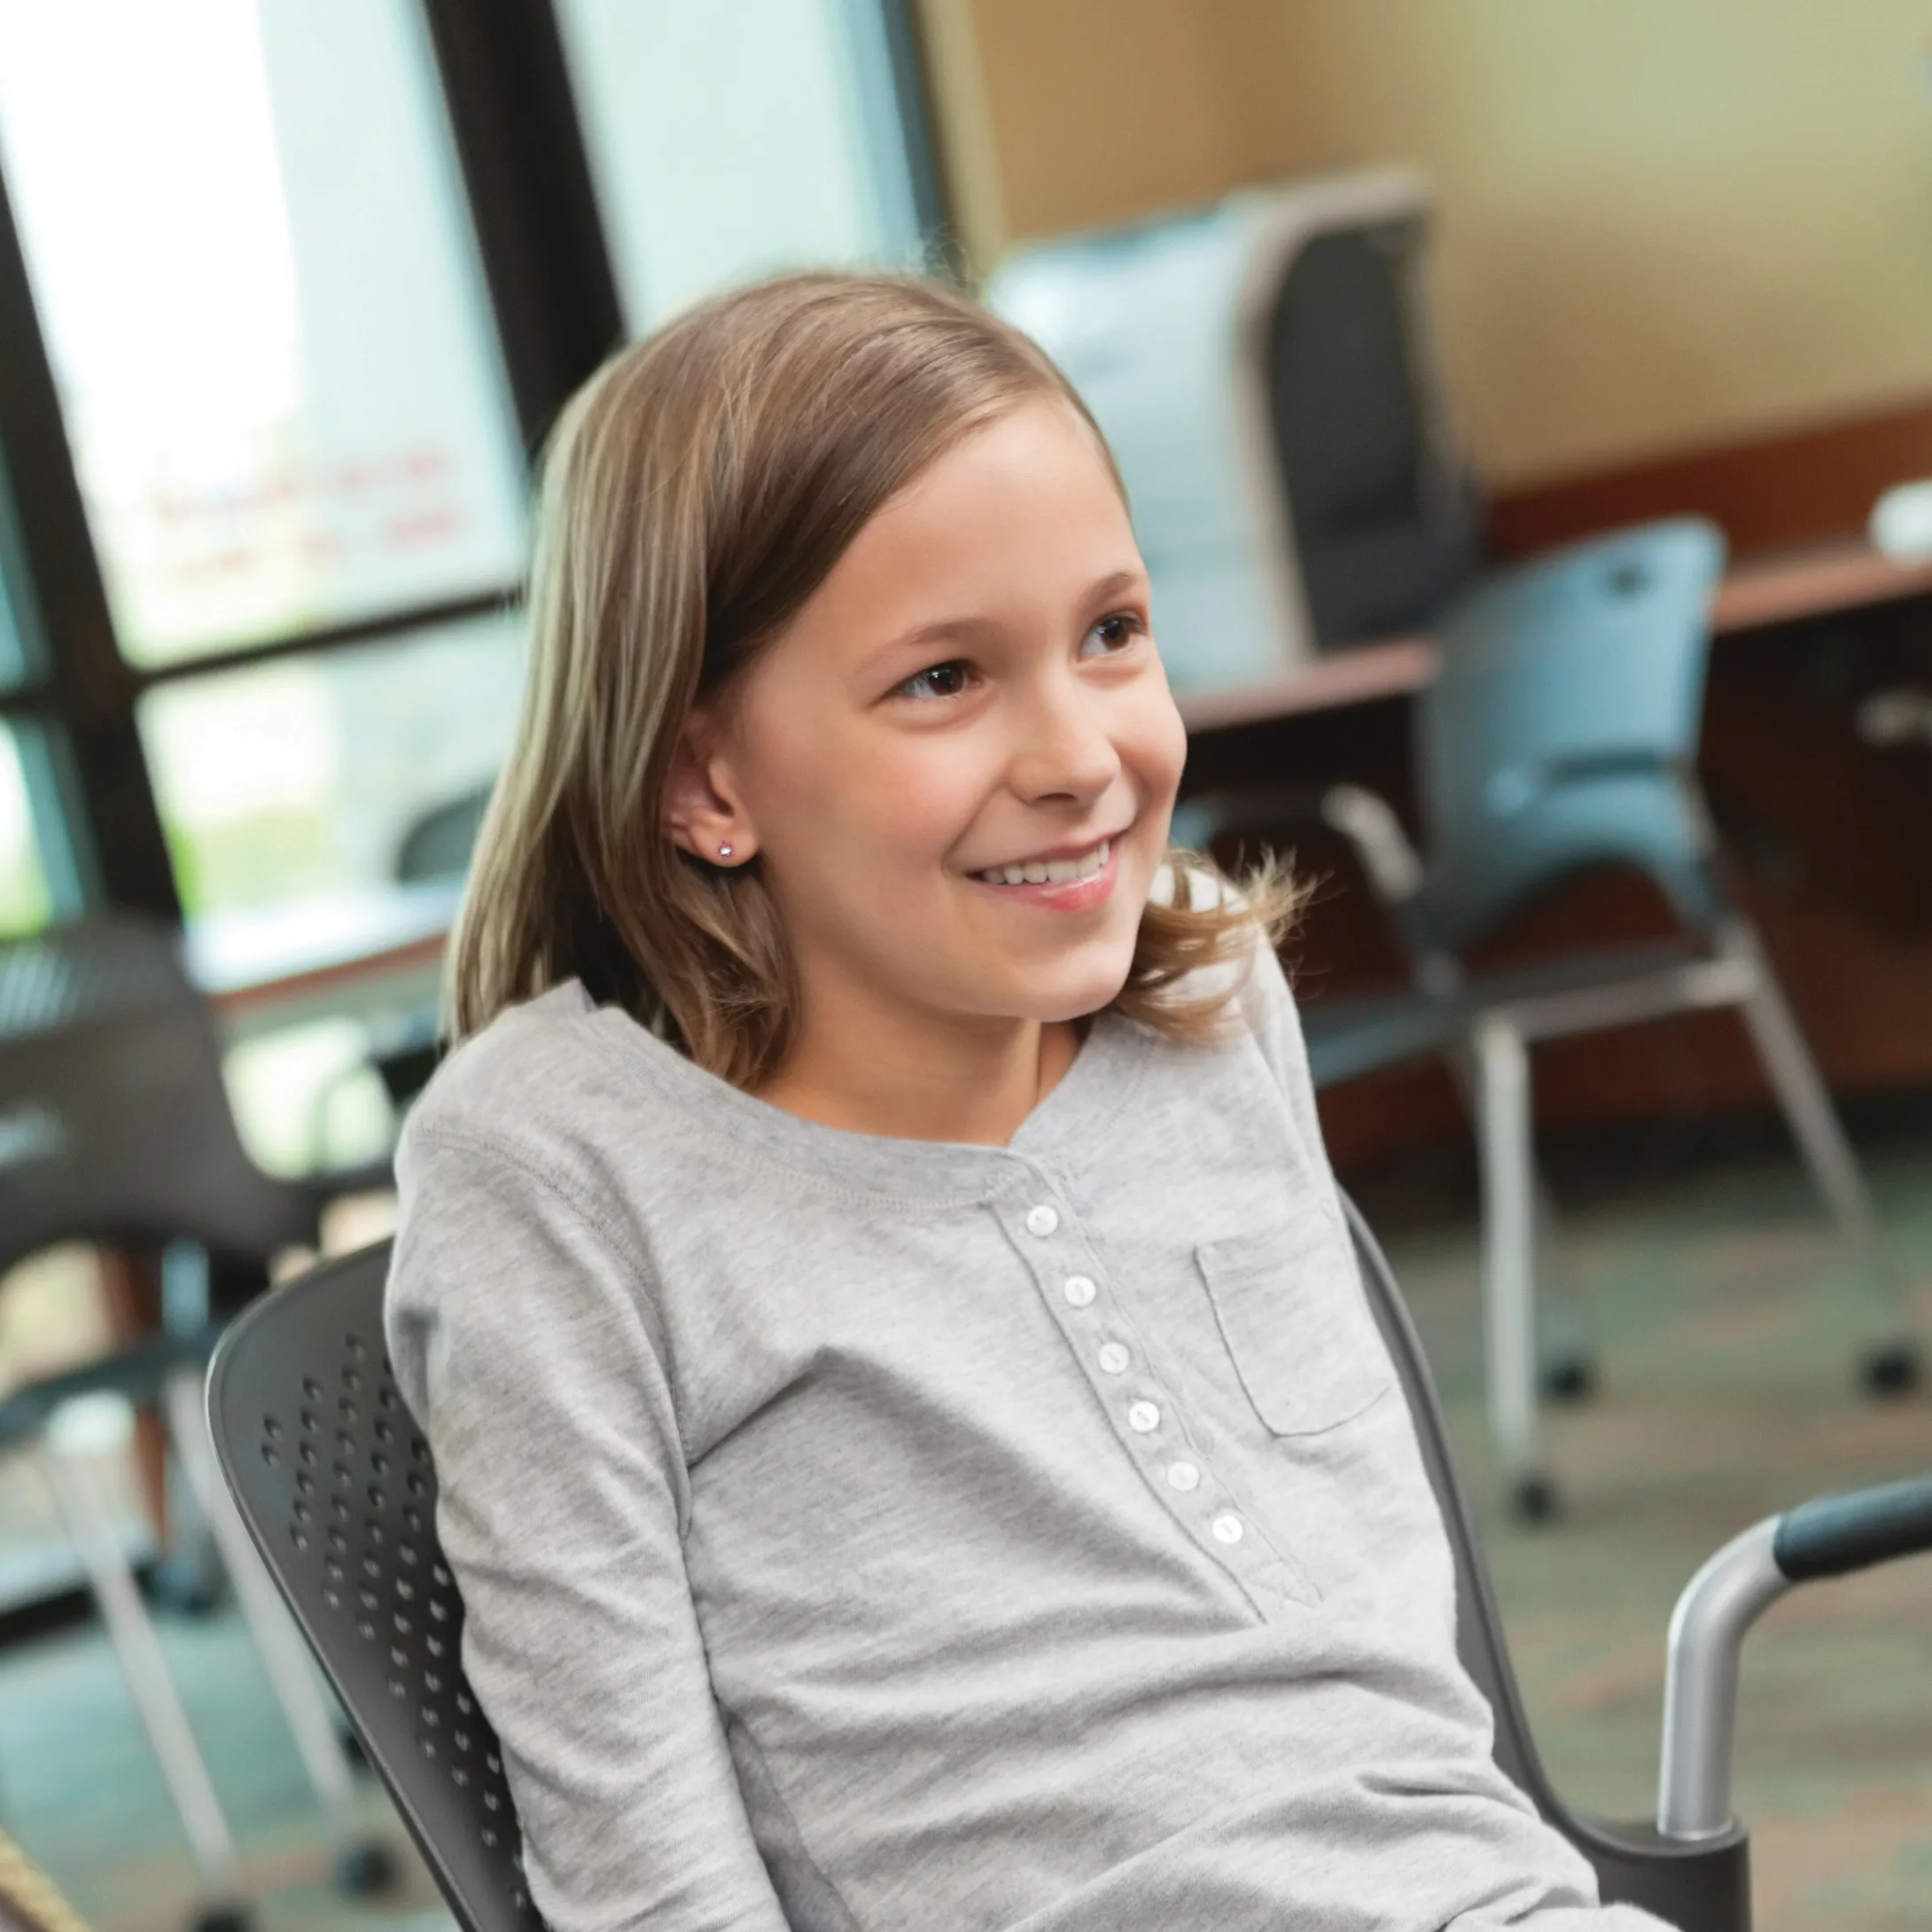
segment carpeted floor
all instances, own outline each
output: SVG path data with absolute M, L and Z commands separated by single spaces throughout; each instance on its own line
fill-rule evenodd
M 1665 1624 L 1675 1594 L 1709 1550 L 1758 1516 L 1812 1492 L 1932 1468 L 1932 1396 L 1876 1406 L 1851 1394 L 1851 1364 L 1863 1332 L 1856 1297 L 1799 1174 L 1781 1159 L 1756 1157 L 1608 1193 L 1570 1215 L 1564 1251 L 1596 1334 L 1605 1386 L 1598 1400 L 1553 1416 L 1551 1445 L 1569 1507 L 1561 1523 L 1532 1531 L 1500 1521 L 1481 1437 L 1473 1227 L 1460 1193 L 1383 1188 L 1368 1196 L 1436 1362 L 1477 1498 L 1531 1717 L 1557 1783 L 1586 1809 L 1641 1816 L 1651 1802 Z M 1774 1610 L 1752 1643 L 1746 1672 L 1739 1755 L 1739 1807 L 1754 1827 L 1760 1932 L 1898 1932 L 1932 1923 L 1932 1559 L 1811 1588 Z M 175 1827 L 98 1637 L 79 1632 L 0 1655 L 0 1819 L 101 1932 L 175 1932 L 191 1908 L 192 1880 Z M 429 1932 L 446 1922 L 419 1871 L 378 1907 L 334 1899 L 298 1769 L 254 1662 L 229 1620 L 171 1625 L 166 1635 L 260 1894 L 262 1932 Z M 1932 1139 L 1892 1140 L 1870 1165 L 1932 1335 Z

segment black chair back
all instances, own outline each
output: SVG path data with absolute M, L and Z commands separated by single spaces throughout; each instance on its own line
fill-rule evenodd
M 463 1675 L 459 1651 L 464 1609 L 435 1537 L 436 1476 L 427 1447 L 396 1390 L 383 1343 L 382 1300 L 390 1250 L 386 1242 L 318 1268 L 255 1302 L 227 1330 L 211 1368 L 208 1401 L 213 1435 L 224 1473 L 256 1543 L 464 1932 L 536 1932 L 541 1926 L 522 1879 L 519 1832 L 495 1734 Z
M 464 1608 L 435 1538 L 436 1478 L 428 1447 L 401 1403 L 383 1348 L 382 1301 L 390 1251 L 386 1243 L 321 1267 L 257 1301 L 227 1331 L 210 1369 L 209 1407 L 216 1450 L 245 1521 L 464 1932 L 534 1932 L 541 1924 L 524 1884 L 518 1830 L 495 1737 L 463 1676 L 459 1654 Z M 1406 1391 L 1457 1562 L 1460 1643 L 1465 1663 L 1495 1710 L 1497 1762 L 1596 1866 L 1606 1899 L 1641 1905 L 1686 1932 L 1749 1932 L 1748 1855 L 1742 1830 L 1694 1848 L 1660 1840 L 1649 1826 L 1614 1826 L 1578 1818 L 1556 1796 L 1533 1749 L 1501 1628 L 1421 1347 L 1383 1255 L 1352 1208 L 1351 1220 L 1367 1296 Z
M 1449 451 L 1422 324 L 1417 266 L 1426 235 L 1420 214 L 1319 233 L 1300 248 L 1282 277 L 1268 322 L 1264 354 L 1274 436 L 1312 627 L 1322 649 L 1425 628 L 1483 567 L 1482 508 L 1470 479 Z
M 284 1246 L 315 1239 L 315 1208 L 309 1192 L 262 1173 L 239 1141 L 222 1076 L 220 1049 L 204 1000 L 186 976 L 171 928 L 122 915 L 67 924 L 0 946 L 0 1271 L 56 1242 L 95 1240 L 143 1246 L 190 1238 L 222 1257 L 261 1263 Z

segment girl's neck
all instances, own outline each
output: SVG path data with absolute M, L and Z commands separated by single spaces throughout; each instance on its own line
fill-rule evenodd
M 777 1074 L 757 1090 L 757 1097 L 799 1118 L 845 1130 L 896 1138 L 1003 1146 L 1067 1071 L 1079 1049 L 1080 1024 L 995 1018 L 952 1024 L 826 1009 L 808 1002 L 795 1044 Z

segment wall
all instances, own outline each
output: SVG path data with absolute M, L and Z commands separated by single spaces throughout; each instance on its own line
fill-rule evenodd
M 1006 242 L 1197 200 L 1245 180 L 1393 158 L 1418 162 L 1438 183 L 1443 204 L 1433 275 L 1436 318 L 1457 411 L 1490 482 L 1507 487 L 1738 437 L 1932 393 L 1932 5 L 1926 0 L 928 0 L 939 65 L 978 62 L 967 104 L 939 87 L 947 146 L 971 183 L 968 251 L 983 264 Z

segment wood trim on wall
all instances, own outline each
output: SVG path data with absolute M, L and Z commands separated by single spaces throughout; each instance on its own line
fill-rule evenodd
M 1932 399 L 1920 398 L 1866 414 L 1503 492 L 1492 502 L 1491 540 L 1500 557 L 1515 557 L 1625 524 L 1671 514 L 1701 513 L 1724 527 L 1734 556 L 1828 541 L 1862 532 L 1877 495 L 1895 483 L 1932 475 Z

